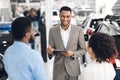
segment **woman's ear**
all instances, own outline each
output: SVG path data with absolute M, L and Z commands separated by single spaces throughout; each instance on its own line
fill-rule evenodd
M 92 48 L 89 46 L 87 46 L 87 51 L 91 51 Z
M 90 52 L 93 52 L 92 47 L 89 47 Z
M 93 47 L 87 47 L 87 50 L 89 54 L 90 54 L 93 60 L 96 59 L 96 56 L 92 48 Z
M 93 52 L 92 47 L 88 46 L 87 45 L 87 50 L 89 54 L 92 54 Z

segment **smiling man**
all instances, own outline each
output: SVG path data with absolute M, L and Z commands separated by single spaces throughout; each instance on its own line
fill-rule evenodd
M 61 24 L 58 24 L 58 25 L 51 28 L 49 34 L 49 45 L 47 50 L 50 58 L 52 58 L 52 56 L 55 56 L 53 76 L 53 80 L 78 80 L 78 75 L 80 74 L 80 70 L 78 57 L 82 57 L 83 53 L 84 55 L 86 51 L 85 47 L 84 34 L 81 28 L 71 24 L 72 12 L 71 8 L 70 8 L 66 6 L 65 6 L 60 9 L 60 15 L 59 13 Z

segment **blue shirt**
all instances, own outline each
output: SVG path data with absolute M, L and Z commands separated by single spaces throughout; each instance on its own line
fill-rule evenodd
M 9 80 L 47 80 L 45 72 L 45 69 L 43 60 L 40 54 L 41 53 L 39 53 L 36 51 L 30 48 L 31 47 L 23 42 L 21 42 L 15 41 L 12 46 L 9 47 L 6 51 L 4 56 L 3 57 L 3 61 L 5 68 L 5 69 L 8 74 L 8 76 Z

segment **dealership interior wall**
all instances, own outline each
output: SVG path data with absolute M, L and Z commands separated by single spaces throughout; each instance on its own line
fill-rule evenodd
M 105 1 L 97 0 L 0 0 L 0 21 L 3 22 L 7 22 L 11 21 L 12 18 L 14 18 L 13 13 L 14 15 L 15 7 L 15 6 L 19 6 L 18 5 L 22 7 L 25 6 L 34 7 L 38 6 L 36 7 L 41 8 L 41 14 L 44 10 L 46 12 L 46 16 L 44 17 L 48 18 L 46 20 L 47 32 L 47 36 L 48 34 L 49 28 L 53 25 L 51 21 L 53 20 L 51 20 L 52 18 L 52 9 L 57 7 L 58 8 L 59 8 L 64 5 L 70 6 L 72 9 L 76 7 L 86 11 L 89 10 L 86 8 L 88 8 L 94 11 L 94 12 L 99 14 L 99 13 L 104 15 L 109 14 L 113 14 L 112 12 L 112 8 L 115 3 L 118 0 L 103 0 Z M 109 5 L 108 3 L 109 1 Z

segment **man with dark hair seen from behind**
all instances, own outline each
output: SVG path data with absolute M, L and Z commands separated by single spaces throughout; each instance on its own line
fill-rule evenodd
M 34 28 L 32 22 L 32 20 L 28 17 L 21 17 L 16 19 L 14 19 L 16 20 L 12 22 L 12 34 L 14 39 L 14 43 L 7 49 L 4 56 L 3 55 L 3 60 L 6 72 L 7 72 L 9 80 L 47 80 L 45 72 L 43 60 L 39 52 L 36 51 L 32 49 L 31 48 L 29 44 L 30 43 L 34 41 Z
M 72 12 L 71 8 L 70 8 L 66 6 L 65 6 L 60 9 L 60 16 L 59 14 L 60 18 L 61 24 L 58 25 L 51 28 L 49 34 L 49 45 L 47 49 L 50 59 L 53 56 L 55 56 L 53 75 L 53 80 L 78 80 L 78 75 L 80 74 L 80 70 L 79 61 L 78 57 L 82 57 L 82 55 L 84 55 L 86 51 L 85 41 L 84 38 L 84 34 L 82 28 L 71 24 L 70 22 L 72 17 Z

